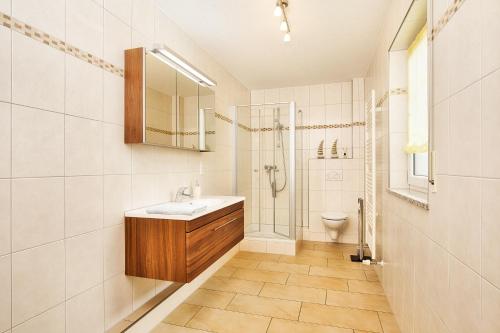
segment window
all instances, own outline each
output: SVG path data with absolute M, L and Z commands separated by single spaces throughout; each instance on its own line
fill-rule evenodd
M 408 141 L 404 150 L 408 155 L 408 183 L 410 187 L 419 188 L 427 188 L 428 166 L 428 104 L 427 59 L 428 55 L 427 50 L 427 30 L 425 25 L 408 48 Z

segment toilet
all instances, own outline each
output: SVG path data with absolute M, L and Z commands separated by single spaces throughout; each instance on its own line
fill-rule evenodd
M 346 223 L 348 218 L 347 214 L 340 212 L 325 212 L 321 214 L 322 220 L 329 235 L 332 240 L 336 241 L 343 227 Z

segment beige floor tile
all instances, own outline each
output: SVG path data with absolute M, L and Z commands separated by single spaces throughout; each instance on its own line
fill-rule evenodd
M 314 257 L 302 256 L 290 256 L 282 255 L 280 258 L 279 262 L 281 262 L 291 264 L 313 265 L 316 266 L 327 266 L 327 258 Z
M 307 287 L 319 288 L 335 290 L 342 291 L 348 291 L 348 286 L 347 281 L 349 280 L 344 279 L 328 277 L 316 276 L 296 274 L 291 274 L 287 282 L 288 285 L 302 286 Z
M 314 288 L 295 286 L 275 284 L 266 283 L 263 288 L 259 295 L 264 297 L 268 297 L 281 299 L 298 301 L 314 303 L 325 304 L 326 296 L 326 290 Z
M 276 254 L 267 253 L 249 252 L 245 251 L 241 251 L 236 254 L 235 258 L 259 261 L 270 261 L 275 262 L 279 261 L 280 255 Z
M 197 289 L 185 302 L 185 303 L 216 308 L 220 308 L 224 309 L 231 301 L 235 295 L 234 293 L 219 291 L 210 290 L 202 289 Z
M 201 330 L 184 327 L 173 325 L 161 323 L 155 327 L 155 329 L 150 333 L 208 333 L 207 331 L 203 331 Z
M 268 326 L 271 318 L 262 316 L 215 309 L 207 308 L 202 308 L 187 325 L 188 327 L 221 333 L 236 333 L 251 332 L 253 333 L 266 332 Z
M 360 280 L 366 280 L 366 276 L 362 270 L 357 270 L 345 268 L 329 267 L 325 267 L 311 266 L 309 273 L 309 275 L 322 276 L 341 278 L 345 279 Z
M 342 259 L 344 258 L 342 252 L 326 251 L 325 251 L 302 249 L 296 254 L 300 256 L 318 257 L 323 258 Z
M 377 312 L 364 310 L 323 305 L 307 303 L 303 303 L 300 316 L 300 321 L 347 328 L 365 330 L 372 332 L 382 332 Z
M 279 299 L 247 295 L 242 295 L 238 294 L 235 297 L 227 307 L 226 310 L 266 316 L 285 319 L 298 320 L 300 311 L 301 303 L 296 301 L 283 300 Z
M 348 252 L 356 251 L 356 245 L 348 244 L 328 243 L 321 243 L 319 244 L 314 244 L 313 250 L 314 249 L 315 250 L 324 251 L 341 252 L 350 251 Z
M 243 294 L 258 295 L 263 286 L 262 282 L 253 281 L 230 278 L 212 276 L 203 284 L 202 288 L 213 290 L 223 291 L 230 292 L 235 292 Z
M 385 296 L 381 295 L 367 294 L 328 290 L 326 304 L 329 305 L 347 307 L 369 310 L 387 312 L 391 312 L 389 304 Z
M 258 267 L 258 269 L 270 271 L 283 272 L 289 273 L 308 274 L 309 270 L 309 265 L 290 264 L 286 263 L 270 262 L 261 262 Z
M 313 242 L 307 241 L 303 241 L 300 243 L 300 247 L 299 250 L 305 249 L 314 250 L 315 243 Z
M 238 269 L 233 273 L 232 277 L 238 279 L 266 282 L 277 283 L 282 284 L 286 283 L 287 279 L 288 279 L 289 273 L 281 272 L 269 271 L 257 269 Z
M 269 327 L 266 333 L 282 333 L 286 332 L 293 333 L 352 333 L 352 329 L 348 329 L 322 325 L 293 321 L 273 318 Z
M 257 268 L 259 261 L 253 260 L 236 258 L 232 258 L 229 262 L 226 263 L 224 267 L 228 267 L 245 268 Z
M 214 272 L 214 276 L 230 277 L 237 269 L 236 267 L 224 266 L 223 265 L 215 274 Z
M 396 320 L 393 314 L 387 313 L 379 313 L 380 322 L 381 322 L 383 328 L 383 332 L 386 333 L 400 333 L 400 331 Z
M 365 271 L 369 270 L 373 270 L 373 267 L 369 265 L 365 265 L 361 263 L 354 262 L 348 261 L 341 259 L 335 259 L 329 258 L 328 261 L 328 267 L 340 268 L 344 268 L 360 270 L 365 270 Z
M 182 326 L 185 326 L 188 321 L 201 309 L 202 306 L 184 303 L 181 304 L 171 313 L 163 320 L 164 323 Z
M 350 292 L 363 293 L 371 294 L 384 295 L 384 291 L 382 285 L 378 282 L 363 281 L 355 280 L 349 280 L 348 282 L 349 290 Z
M 365 276 L 366 274 L 367 281 L 373 282 L 377 282 L 379 281 L 377 273 L 373 270 L 369 271 L 365 271 Z

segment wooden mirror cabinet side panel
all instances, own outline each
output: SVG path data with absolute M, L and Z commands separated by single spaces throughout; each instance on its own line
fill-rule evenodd
M 129 49 L 125 51 L 125 80 L 124 78 L 125 88 L 124 100 L 125 108 L 125 143 L 144 143 L 144 104 L 145 106 L 144 95 L 145 88 L 144 76 L 145 48 L 136 48 L 134 49 Z
M 242 201 L 189 221 L 126 217 L 125 221 L 126 275 L 185 283 L 190 282 L 237 244 L 244 238 L 244 206 Z

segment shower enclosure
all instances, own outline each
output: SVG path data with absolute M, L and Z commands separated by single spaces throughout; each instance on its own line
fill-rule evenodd
M 246 217 L 245 238 L 266 238 L 289 239 L 293 240 L 297 238 L 296 227 L 302 225 L 302 138 L 301 134 L 302 114 L 296 107 L 295 102 L 236 106 L 235 111 L 238 121 L 236 159 L 236 180 L 237 186 L 236 193 L 246 196 L 247 205 L 246 209 L 250 209 L 250 216 Z M 244 152 L 245 142 L 249 136 L 244 133 L 245 131 L 250 133 L 250 139 L 246 146 L 250 149 L 250 154 Z M 241 121 L 245 115 L 250 115 L 249 126 L 242 125 Z M 251 161 L 243 156 L 251 156 Z M 250 179 L 250 186 L 245 186 Z

